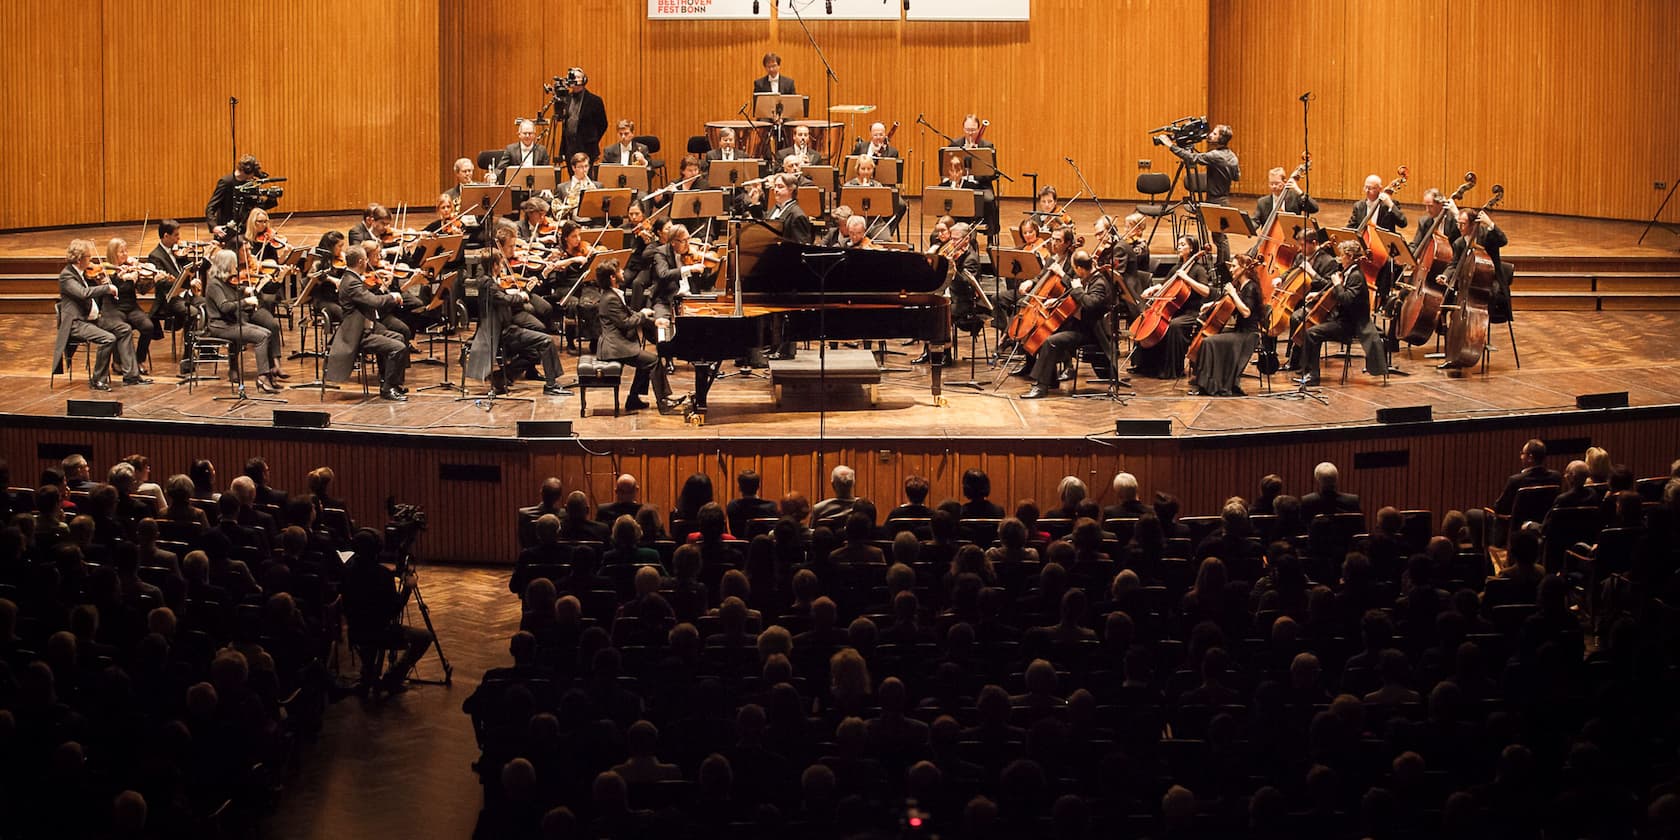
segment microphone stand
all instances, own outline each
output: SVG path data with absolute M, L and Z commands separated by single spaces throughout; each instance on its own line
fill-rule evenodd
M 230 109 L 230 135 L 232 150 L 233 169 L 237 171 L 238 165 L 237 122 L 237 109 L 238 101 L 237 97 L 230 96 L 228 101 Z
M 227 411 L 231 412 L 238 409 L 248 402 L 263 402 L 285 404 L 287 400 L 277 397 L 250 397 L 244 382 L 241 361 L 244 345 L 243 332 L 247 322 L 245 315 L 246 308 L 242 300 L 235 310 L 237 330 L 231 344 L 230 368 L 240 368 L 239 376 L 232 384 L 231 395 L 212 398 L 212 401 L 228 401 L 233 402 Z M 260 346 L 255 352 L 266 352 Z
M 825 101 L 822 121 L 825 127 L 824 138 L 826 163 L 833 163 L 833 132 L 826 130 L 832 110 L 832 88 L 839 81 L 832 65 L 806 24 L 798 7 L 798 0 L 789 0 L 789 7 L 793 12 L 798 23 L 824 65 L 826 74 L 825 81 Z
M 1118 284 L 1124 282 L 1124 278 L 1104 269 L 1098 264 L 1093 273 L 1094 278 L 1099 271 L 1105 273 L 1113 291 L 1115 299 L 1105 320 L 1109 327 L 1115 353 L 1111 356 L 1101 347 L 1110 364 L 1109 384 L 1103 393 L 1086 395 L 1072 394 L 1074 398 L 1093 399 L 1102 399 L 1126 405 L 1129 398 L 1136 396 L 1135 392 L 1121 393 L 1122 367 L 1118 354 L 1120 330 L 1119 317 L 1120 308 L 1118 304 L 1119 294 Z M 1108 216 L 1097 193 L 1088 181 L 1078 164 L 1070 157 L 1063 158 L 1074 171 L 1084 191 L 1090 194 L 1102 217 Z M 1113 235 L 1118 237 L 1120 232 L 1112 218 L 1109 225 Z M 1075 357 L 1072 364 L 1077 365 L 1079 360 Z
M 1310 154 L 1308 113 L 1310 101 L 1314 98 L 1309 90 L 1300 96 L 1299 100 L 1302 105 L 1303 133 L 1303 153 L 1310 161 Z M 1303 175 L 1303 200 L 1310 195 L 1310 167 Z
M 827 402 L 826 377 L 826 351 L 827 347 L 826 316 L 828 305 L 826 295 L 826 282 L 829 275 L 843 264 L 847 255 L 846 250 L 808 252 L 802 253 L 801 259 L 818 280 L 818 328 L 819 384 L 818 395 L 819 421 L 816 452 L 818 476 L 826 474 L 825 465 L 826 408 Z

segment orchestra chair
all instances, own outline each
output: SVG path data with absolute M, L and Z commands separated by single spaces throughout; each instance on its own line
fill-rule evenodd
M 72 336 L 66 345 L 64 359 L 62 363 L 62 370 L 67 377 L 67 381 L 73 383 L 74 379 L 73 372 L 74 368 L 73 363 L 76 351 L 81 348 L 83 343 Z M 94 352 L 82 353 L 86 377 L 91 381 L 92 377 L 91 363 Z M 49 390 L 59 372 L 59 368 L 50 372 L 49 383 Z
M 1554 484 L 1524 486 L 1517 491 L 1510 514 L 1497 514 L 1490 506 L 1484 509 L 1490 533 L 1486 544 L 1502 549 L 1508 549 L 1510 533 L 1528 523 L 1543 521 L 1560 491 L 1559 485 Z
M 695 135 L 689 137 L 686 144 L 686 150 L 687 154 L 694 155 L 702 157 L 712 150 L 709 139 L 704 135 Z
M 613 395 L 613 417 L 620 416 L 621 403 L 620 394 L 624 365 L 619 361 L 599 361 L 595 355 L 582 355 L 576 363 L 576 386 L 579 397 L 579 417 L 587 416 L 587 394 L 591 388 L 611 388 Z
M 651 174 L 658 179 L 658 185 L 662 187 L 668 183 L 666 162 L 653 156 L 660 152 L 662 145 L 658 137 L 653 135 L 637 135 L 632 138 L 632 142 L 642 144 L 647 148 L 648 156 L 647 166 Z
M 489 149 L 480 151 L 477 155 L 475 161 L 478 169 L 487 172 L 495 168 L 500 161 L 503 151 L 500 149 Z
M 1509 301 L 1509 292 L 1511 281 L 1514 277 L 1515 269 L 1511 263 L 1502 261 L 1500 276 L 1507 290 L 1507 303 L 1503 317 L 1493 314 L 1490 310 L 1490 327 L 1495 326 L 1502 321 L 1506 324 L 1511 345 L 1515 367 L 1520 370 L 1520 355 L 1514 330 L 1514 303 Z M 1481 373 L 1486 376 L 1489 356 L 1494 349 L 1490 342 L 1484 346 L 1482 358 Z

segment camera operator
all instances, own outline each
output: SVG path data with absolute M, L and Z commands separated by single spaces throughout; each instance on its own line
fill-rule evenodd
M 1206 127 L 1206 121 L 1197 120 L 1171 134 L 1162 134 L 1155 137 L 1155 142 L 1166 147 L 1176 156 L 1192 167 L 1200 167 L 1204 175 L 1205 192 L 1202 201 L 1227 206 L 1232 183 L 1240 179 L 1240 168 L 1237 155 L 1228 147 L 1234 133 L 1228 124 L 1215 125 L 1206 135 L 1208 150 L 1204 152 L 1194 151 L 1195 143 L 1201 139 L 1193 129 Z M 1212 238 L 1219 254 L 1215 269 L 1228 282 L 1230 253 L 1227 236 L 1222 233 L 1213 233 Z
M 381 561 L 383 540 L 379 532 L 363 527 L 352 536 L 353 555 L 348 563 L 342 590 L 349 640 L 362 660 L 362 674 L 359 688 L 364 694 L 379 686 L 392 695 L 406 690 L 406 676 L 433 642 L 435 637 L 428 630 L 402 625 L 398 620 L 414 581 L 412 572 L 406 569 L 401 573 Z M 403 655 L 381 680 L 378 673 L 381 651 L 403 649 Z
M 278 204 L 282 191 L 279 187 L 262 187 L 260 181 L 269 177 L 253 155 L 244 155 L 239 160 L 233 172 L 220 178 L 217 183 L 205 211 L 207 224 L 211 227 L 213 237 L 219 241 L 223 240 L 231 224 L 242 223 L 253 208 L 270 209 Z

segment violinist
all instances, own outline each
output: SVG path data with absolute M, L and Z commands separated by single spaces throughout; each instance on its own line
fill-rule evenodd
M 1372 173 L 1365 179 L 1362 197 L 1353 206 L 1347 227 L 1357 231 L 1365 224 L 1374 205 L 1376 214 L 1375 226 L 1394 233 L 1408 225 L 1407 217 L 1391 193 L 1386 190 L 1382 177 Z M 1377 298 L 1379 302 L 1385 301 L 1393 284 L 1398 277 L 1400 268 L 1396 261 L 1390 259 L 1378 274 Z
M 885 186 L 876 179 L 877 165 L 875 157 L 865 156 L 858 159 L 855 177 L 847 182 L 845 186 L 880 187 Z M 898 223 L 907 211 L 908 207 L 896 185 L 892 187 L 894 207 L 894 213 L 890 221 L 890 231 L 896 236 Z M 895 158 L 898 151 L 889 147 Z
M 356 361 L 363 352 L 377 355 L 380 374 L 380 397 L 388 401 L 402 402 L 407 400 L 404 382 L 408 361 L 406 340 L 383 325 L 402 304 L 402 295 L 394 291 L 378 292 L 369 288 L 361 272 L 364 267 L 364 248 L 352 248 L 345 252 L 345 268 L 339 282 L 338 302 L 345 316 L 333 336 L 322 378 L 330 382 L 343 382 L 351 378 Z
M 625 291 L 621 288 L 623 277 L 616 259 L 609 259 L 596 268 L 593 285 L 600 301 L 600 335 L 597 358 L 603 361 L 620 361 L 636 370 L 624 409 L 633 412 L 648 406 L 642 399 L 650 383 L 661 415 L 678 410 L 670 395 L 671 391 L 664 367 L 656 353 L 642 347 L 643 336 L 655 332 L 656 322 L 669 317 L 668 313 L 662 316 L 652 307 L 631 310 Z
M 603 164 L 648 166 L 650 158 L 646 145 L 634 141 L 635 123 L 628 119 L 620 119 L 616 126 L 618 142 L 604 150 L 601 160 Z
M 516 227 L 518 239 L 527 246 L 538 245 L 552 245 L 560 227 L 549 218 L 550 204 L 542 198 L 533 195 L 520 204 L 521 218 Z
M 1386 366 L 1386 357 L 1381 338 L 1372 324 L 1368 290 L 1360 261 L 1365 249 L 1360 242 L 1351 240 L 1339 243 L 1336 247 L 1338 270 L 1336 280 L 1318 295 L 1333 295 L 1337 302 L 1335 317 L 1306 329 L 1301 346 L 1302 375 L 1293 381 L 1311 387 L 1320 381 L 1320 357 L 1323 344 L 1356 337 L 1365 349 L 1367 373 L 1381 376 Z M 1308 295 L 1308 301 L 1315 301 L 1317 295 Z
M 540 362 L 545 383 L 543 393 L 550 396 L 564 396 L 569 393 L 556 381 L 563 371 L 559 354 L 550 335 L 527 325 L 532 321 L 526 309 L 533 297 L 522 288 L 517 275 L 512 274 L 509 256 L 514 249 L 515 232 L 509 228 L 499 228 L 494 235 L 495 248 L 489 255 L 490 280 L 482 286 L 480 322 L 469 349 L 464 374 L 469 377 L 489 382 L 493 393 L 505 394 L 509 387 L 509 372 L 533 367 Z M 496 362 L 498 348 L 504 365 L 498 370 Z
M 70 338 L 91 346 L 96 354 L 88 387 L 95 391 L 110 391 L 110 369 L 114 353 L 118 365 L 124 372 L 124 384 L 142 384 L 128 339 L 132 330 L 115 310 L 116 288 L 103 276 L 93 274 L 94 243 L 86 239 L 74 239 L 67 246 L 65 266 L 59 275 L 58 326 L 52 371 L 61 372 L 68 363 L 67 351 Z
M 179 324 L 187 324 L 192 312 L 183 298 L 194 289 L 183 290 L 183 295 L 170 298 L 176 278 L 181 278 L 189 265 L 200 261 L 196 255 L 184 260 L 182 253 L 190 254 L 192 245 L 181 242 L 180 223 L 173 219 L 165 219 L 159 222 L 159 243 L 147 257 L 148 262 L 163 274 L 157 281 L 152 315 L 155 325 L 167 317 Z M 153 340 L 161 337 L 161 329 L 154 329 Z M 198 280 L 194 278 L 181 280 L 198 286 Z
M 697 286 L 704 269 L 704 264 L 691 264 L 683 259 L 691 252 L 691 234 L 685 226 L 675 223 L 665 226 L 665 232 L 668 236 L 666 243 L 652 249 L 651 264 L 652 270 L 651 299 L 655 305 L 664 304 L 671 311 L 675 311 L 675 300 L 690 294 L 693 287 Z
M 1254 220 L 1268 220 L 1281 199 L 1282 212 L 1304 215 L 1312 215 L 1319 212 L 1319 205 L 1301 190 L 1294 180 L 1288 178 L 1289 173 L 1282 167 L 1272 167 L 1267 174 L 1269 193 L 1258 198 Z
M 1241 261 L 1230 267 L 1234 281 L 1222 286 L 1222 294 L 1230 300 L 1233 308 L 1231 321 L 1222 332 L 1204 337 L 1198 350 L 1191 394 L 1214 396 L 1245 396 L 1239 382 L 1258 343 L 1260 320 L 1264 305 L 1257 275 L 1257 263 L 1248 263 L 1249 258 L 1243 254 L 1236 259 Z M 1219 304 L 1217 299 L 1203 307 L 1204 314 Z
M 1017 226 L 1018 242 L 1018 249 L 1037 253 L 1045 257 L 1050 247 L 1050 240 L 1042 235 L 1040 225 L 1033 217 L 1024 218 Z
M 950 240 L 950 230 L 957 223 L 951 216 L 939 216 L 929 234 L 928 246 L 925 253 L 932 254 L 938 253 Z
M 945 234 L 947 238 L 934 252 L 947 258 L 950 262 L 951 278 L 947 288 L 951 303 L 952 323 L 960 328 L 968 328 L 978 323 L 981 317 L 973 279 L 977 279 L 981 269 L 980 257 L 973 241 L 973 226 L 965 222 L 951 222 Z M 954 352 L 943 352 L 941 360 L 932 352 L 931 345 L 924 343 L 922 353 L 913 359 L 912 364 L 935 362 L 948 367 L 955 365 Z
M 324 313 L 330 326 L 334 328 L 343 321 L 344 311 L 338 301 L 339 274 L 346 266 L 345 254 L 349 251 L 346 236 L 343 232 L 334 230 L 323 234 L 313 252 L 305 282 L 306 287 L 313 278 L 314 283 L 310 290 L 307 302 L 316 313 Z
M 630 303 L 634 309 L 641 309 L 648 299 L 648 292 L 652 282 L 652 253 L 660 241 L 659 234 L 668 222 L 666 218 L 662 217 L 649 221 L 642 202 L 633 202 L 627 210 L 626 217 L 620 228 L 626 231 L 626 244 L 631 250 L 624 267 L 624 280 L 628 283 Z
M 1077 250 L 1071 257 L 1072 272 L 1067 279 L 1068 293 L 1077 303 L 1077 311 L 1063 321 L 1060 327 L 1042 343 L 1032 370 L 1033 386 L 1021 395 L 1023 399 L 1040 399 L 1058 390 L 1058 371 L 1065 362 L 1072 361 L 1078 348 L 1094 343 L 1103 351 L 1099 358 L 1093 360 L 1093 367 L 1101 376 L 1109 366 L 1107 359 L 1113 358 L 1114 338 L 1108 331 L 1106 316 L 1114 300 L 1113 288 L 1106 274 L 1095 269 L 1093 257 L 1085 250 Z
M 245 226 L 244 238 L 251 258 L 259 263 L 281 259 L 282 251 L 286 246 L 285 240 L 279 238 L 272 225 L 270 218 L 265 210 L 258 208 L 249 213 Z
M 1044 185 L 1037 194 L 1033 210 L 1029 212 L 1029 217 L 1043 229 L 1050 230 L 1073 225 L 1072 219 L 1062 211 L 1059 201 L 1059 193 L 1053 185 Z
M 136 342 L 135 357 L 139 376 L 145 377 L 148 372 L 149 348 L 156 327 L 152 319 L 139 305 L 138 295 L 152 292 L 159 273 L 150 263 L 143 266 L 130 256 L 126 239 L 114 238 L 108 241 L 105 266 L 110 281 L 117 289 L 116 303 L 111 309 L 135 332 Z
M 821 246 L 827 248 L 841 247 L 847 239 L 846 226 L 848 220 L 855 214 L 849 205 L 842 204 L 836 206 L 830 213 L 828 229 L 821 241 Z
M 1203 246 L 1194 236 L 1184 236 L 1178 240 L 1179 276 L 1189 288 L 1190 294 L 1174 317 L 1169 320 L 1165 338 L 1151 347 L 1138 347 L 1133 355 L 1133 372 L 1153 378 L 1172 380 L 1182 375 L 1188 347 L 1198 327 L 1198 309 L 1211 292 L 1211 275 L 1204 260 L 1196 256 L 1205 253 Z M 1145 289 L 1143 296 L 1146 305 L 1151 298 L 1163 289 L 1165 283 L 1157 283 Z
M 491 277 L 500 277 L 501 284 L 527 293 L 510 312 L 510 322 L 529 330 L 546 333 L 559 331 L 553 323 L 555 312 L 549 301 L 540 294 L 534 293 L 541 278 L 537 274 L 542 264 L 535 255 L 520 250 L 516 226 L 504 221 L 498 223 L 493 238 L 494 246 L 492 253 L 500 255 L 501 270 Z
M 348 243 L 352 246 L 358 245 L 365 241 L 371 240 L 385 244 L 391 244 L 385 241 L 391 238 L 392 213 L 389 209 L 377 203 L 370 203 L 363 212 L 361 221 L 348 232 Z
M 878 250 L 879 246 L 875 245 L 867 236 L 867 231 L 869 226 L 866 218 L 860 215 L 851 215 L 846 220 L 842 239 L 839 243 L 839 247 L 847 249 L 866 250 Z
M 574 221 L 565 221 L 560 227 L 558 248 L 543 268 L 544 286 L 551 299 L 559 299 L 557 305 L 572 317 L 577 327 L 577 334 L 569 343 L 569 349 L 577 350 L 576 342 L 582 338 L 595 345 L 599 333 L 597 320 L 600 295 L 594 286 L 584 281 L 584 272 L 590 259 L 598 249 L 582 240 L 582 228 Z
M 571 175 L 569 180 L 556 186 L 557 195 L 560 200 L 559 205 L 553 212 L 556 217 L 563 220 L 569 219 L 584 224 L 589 224 L 592 220 L 577 215 L 583 192 L 600 188 L 600 184 L 589 177 L 590 159 L 588 155 L 582 152 L 576 152 L 567 160 Z
M 400 336 L 406 343 L 411 342 L 416 332 L 416 320 L 413 315 L 413 308 L 420 304 L 411 291 L 405 294 L 398 290 L 400 285 L 395 271 L 385 262 L 383 250 L 377 241 L 369 240 L 362 242 L 360 248 L 364 254 L 362 277 L 368 287 L 382 293 L 386 292 L 397 293 L 402 300 L 402 305 L 381 315 L 380 322 L 387 330 Z M 338 286 L 338 301 L 347 318 L 350 314 L 347 304 L 342 274 Z M 349 250 L 354 251 L 353 245 Z
M 237 382 L 243 379 L 241 347 L 253 347 L 258 369 L 256 379 L 257 388 L 266 393 L 279 393 L 278 379 L 285 378 L 278 369 L 280 354 L 279 328 L 272 315 L 259 308 L 255 294 L 238 269 L 238 254 L 229 250 L 219 250 L 211 257 L 205 296 L 208 316 L 205 333 L 232 343 L 229 364 L 230 376 Z M 256 316 L 264 316 L 266 323 L 259 322 Z

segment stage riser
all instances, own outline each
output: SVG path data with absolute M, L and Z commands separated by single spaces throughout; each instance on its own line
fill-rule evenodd
M 426 507 L 432 524 L 419 545 L 424 558 L 481 563 L 510 563 L 515 557 L 514 510 L 534 502 L 540 479 L 558 474 L 568 490 L 583 489 L 597 502 L 609 500 L 615 475 L 627 471 L 641 480 L 644 498 L 666 510 L 688 476 L 699 471 L 710 476 L 720 500 L 733 497 L 736 472 L 749 466 L 762 474 L 767 498 L 795 489 L 813 500 L 827 494 L 827 470 L 844 463 L 858 471 L 858 495 L 875 500 L 882 511 L 901 501 L 903 479 L 915 473 L 930 480 L 932 501 L 959 496 L 961 474 L 971 466 L 986 470 L 993 480 L 992 498 L 1009 508 L 1022 497 L 1053 507 L 1056 485 L 1066 474 L 1080 477 L 1103 504 L 1113 501 L 1108 482 L 1119 469 L 1135 473 L 1146 493 L 1165 489 L 1181 498 L 1184 514 L 1215 514 L 1229 495 L 1252 496 L 1265 473 L 1283 475 L 1289 493 L 1308 492 L 1314 465 L 1327 459 L 1341 466 L 1343 490 L 1361 495 L 1370 514 L 1381 504 L 1443 511 L 1490 503 L 1516 464 L 1522 441 L 1535 436 L 1555 442 L 1557 468 L 1590 445 L 1603 446 L 1642 477 L 1666 472 L 1680 434 L 1680 408 L 1656 408 L 1612 413 L 1571 412 L 1549 418 L 1490 419 L 1415 426 L 1361 427 L 1277 434 L 1165 439 L 1002 438 L 829 440 L 820 461 L 811 441 L 750 439 L 713 440 L 633 439 L 569 441 L 458 440 L 255 427 L 236 437 L 224 427 L 182 423 L 76 420 L 8 415 L 0 446 L 16 477 L 29 477 L 56 463 L 62 452 L 37 446 L 80 445 L 100 469 L 132 451 L 150 456 L 155 481 L 185 470 L 196 457 L 214 460 L 223 485 L 237 475 L 246 458 L 260 454 L 270 462 L 273 485 L 302 492 L 309 469 L 330 464 L 339 476 L 333 493 L 345 499 L 360 524 L 381 525 L 386 497 Z M 445 465 L 499 469 L 497 481 L 443 481 L 438 474 Z M 1406 461 L 1404 467 L 1359 468 L 1356 457 Z

